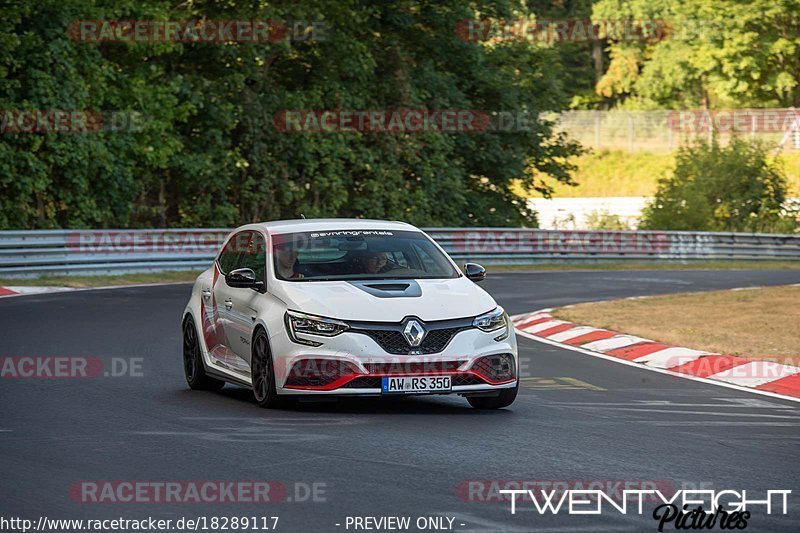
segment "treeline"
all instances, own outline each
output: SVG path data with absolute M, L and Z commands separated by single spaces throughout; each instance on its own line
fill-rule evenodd
M 476 17 L 518 18 L 519 2 L 442 0 L 414 2 L 331 0 L 265 3 L 259 0 L 196 1 L 40 0 L 0 5 L 0 228 L 231 226 L 252 221 L 287 218 L 335 216 L 401 219 L 422 225 L 535 225 L 535 216 L 512 190 L 514 182 L 547 193 L 547 187 L 535 178 L 544 174 L 563 182 L 569 181 L 568 157 L 580 151 L 537 118 L 542 111 L 564 109 L 569 97 L 557 49 L 522 41 L 483 43 L 462 39 L 455 30 L 459 21 Z M 493 128 L 468 131 L 293 133 L 276 126 L 275 117 L 288 110 L 407 110 L 458 110 L 503 111 L 525 116 L 525 127 Z M 120 41 L 97 21 L 280 21 L 280 31 L 265 41 L 188 42 L 179 40 Z M 38 110 L 42 124 L 31 126 L 22 119 Z
M 41 0 L 0 2 L 0 228 L 231 226 L 256 220 L 332 216 L 402 219 L 421 225 L 536 225 L 535 215 L 514 190 L 550 194 L 549 183 L 570 183 L 571 157 L 582 151 L 538 118 L 541 112 L 568 109 L 649 109 L 779 107 L 800 106 L 800 0 L 780 0 L 653 2 L 646 0 L 545 1 L 491 0 L 346 0 L 280 1 L 242 0 L 177 2 L 162 0 Z M 371 126 L 371 112 L 391 123 L 408 119 L 407 110 L 427 113 L 468 111 L 479 127 L 406 130 Z M 552 33 L 523 33 L 541 22 L 584 33 L 590 19 L 605 28 L 628 22 L 640 27 L 658 26 L 658 34 L 563 39 Z M 219 37 L 208 41 L 162 37 L 170 31 L 192 30 L 191 22 L 217 28 Z M 335 133 L 318 133 L 330 110 L 340 127 L 354 115 L 368 124 Z M 116 32 L 138 20 L 142 38 L 121 38 Z M 267 32 L 268 39 L 236 39 L 234 22 L 255 36 Z M 523 31 L 505 39 L 504 24 Z M 477 40 L 465 28 L 479 28 Z M 292 131 L 300 123 L 306 132 Z
M 626 20 L 655 24 L 658 28 L 655 38 L 616 39 L 607 42 L 603 73 L 594 87 L 594 96 L 573 103 L 587 107 L 638 109 L 712 109 L 796 107 L 800 105 L 800 0 L 689 0 L 670 2 L 655 2 L 651 0 L 596 0 L 592 6 L 592 18 L 597 21 Z

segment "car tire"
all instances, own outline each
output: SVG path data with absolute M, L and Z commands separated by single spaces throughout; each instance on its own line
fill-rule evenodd
M 251 373 L 252 389 L 257 404 L 263 408 L 278 408 L 284 404 L 283 399 L 278 395 L 275 380 L 274 367 L 267 335 L 263 329 L 259 329 L 254 337 L 252 342 L 251 359 Z
M 514 402 L 518 392 L 519 386 L 519 381 L 514 387 L 501 390 L 498 396 L 487 397 L 485 396 L 479 396 L 467 397 L 467 400 L 473 408 L 485 410 L 506 408 Z
M 221 390 L 224 386 L 226 382 L 208 376 L 205 369 L 196 328 L 191 317 L 187 317 L 184 322 L 183 333 L 183 357 L 184 369 L 186 380 L 190 388 L 194 390 Z

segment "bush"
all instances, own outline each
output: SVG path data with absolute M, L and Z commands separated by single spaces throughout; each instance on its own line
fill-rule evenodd
M 676 166 L 672 177 L 661 179 L 654 199 L 644 210 L 640 229 L 790 233 L 798 230 L 797 218 L 788 211 L 786 204 L 787 181 L 779 162 L 769 159 L 766 144 L 733 138 L 726 147 L 716 142 L 698 141 L 679 150 L 676 157 Z
M 603 209 L 590 212 L 585 216 L 586 227 L 591 230 L 628 230 L 632 229 L 627 221 L 617 214 L 611 213 L 608 210 Z

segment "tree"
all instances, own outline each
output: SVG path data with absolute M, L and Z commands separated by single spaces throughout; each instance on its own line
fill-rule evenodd
M 660 180 L 657 192 L 652 202 L 644 210 L 640 229 L 712 231 L 738 231 L 791 233 L 797 229 L 797 219 L 783 210 L 786 199 L 786 179 L 778 162 L 770 161 L 765 145 L 740 139 L 734 137 L 726 147 L 715 141 L 711 143 L 701 140 L 681 148 L 676 156 L 676 168 L 671 178 Z

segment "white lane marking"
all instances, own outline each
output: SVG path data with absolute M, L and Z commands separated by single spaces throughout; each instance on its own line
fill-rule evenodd
M 298 459 L 283 461 L 274 463 L 270 463 L 262 465 L 249 465 L 244 468 L 246 469 L 273 468 L 279 466 L 290 464 L 294 464 L 311 461 L 327 459 L 327 456 L 313 456 L 313 457 Z
M 757 413 L 726 412 L 710 411 L 699 411 L 663 409 L 650 409 L 635 407 L 620 407 L 613 410 L 616 411 L 626 411 L 648 413 L 659 413 L 693 415 L 727 416 L 740 417 L 771 418 L 796 420 L 800 424 L 800 418 L 796 415 L 777 415 Z
M 679 280 L 667 278 L 649 277 L 600 277 L 601 280 L 617 282 L 621 281 L 626 282 L 658 283 L 678 285 L 691 285 L 693 282 L 683 280 Z
M 796 367 L 767 361 L 753 361 L 709 376 L 710 379 L 719 380 L 743 386 L 755 387 L 767 383 L 786 377 L 800 373 L 800 367 Z
M 563 342 L 577 337 L 585 334 L 590 333 L 597 331 L 601 331 L 601 329 L 588 326 L 578 326 L 568 330 L 548 336 L 548 338 L 557 341 Z
M 203 440 L 229 442 L 298 442 L 322 440 L 332 438 L 330 435 L 299 433 L 288 433 L 278 434 L 278 432 L 285 431 L 291 431 L 292 428 L 277 428 L 267 432 L 263 431 L 259 433 L 251 432 L 235 432 L 220 433 L 197 431 L 199 432 L 181 431 L 142 431 L 132 432 L 133 434 L 149 436 L 188 437 L 195 437 Z
M 535 333 L 541 331 L 560 325 L 569 323 L 565 321 L 553 319 L 553 320 L 548 321 L 524 328 L 524 331 L 531 333 Z
M 784 435 L 777 437 L 774 434 L 747 434 L 749 435 L 738 436 L 737 438 L 740 440 L 763 439 L 775 440 L 778 438 L 781 440 L 800 440 L 800 436 L 794 436 Z
M 585 344 L 582 347 L 588 350 L 592 350 L 600 352 L 604 352 L 623 347 L 628 346 L 642 342 L 653 342 L 653 341 L 635 336 L 629 335 L 617 335 L 606 339 L 595 341 Z
M 709 352 L 680 347 L 669 347 L 635 359 L 634 362 L 640 363 L 644 363 L 650 366 L 661 368 L 670 368 L 682 365 L 688 363 L 706 355 L 716 355 Z
M 651 425 L 664 426 L 675 426 L 679 427 L 688 426 L 722 426 L 726 427 L 739 426 L 757 426 L 780 427 L 800 427 L 800 423 L 794 423 L 775 421 L 766 421 L 762 422 L 756 421 L 722 421 L 700 420 L 678 421 L 663 421 L 641 420 L 638 422 L 643 422 Z M 783 439 L 784 437 L 777 437 L 773 436 L 773 439 Z M 747 438 L 747 434 L 740 437 Z
M 517 335 L 542 343 L 547 344 L 568 350 L 581 353 L 647 371 L 655 372 L 679 378 L 695 381 L 709 385 L 713 385 L 750 393 L 793 402 L 800 403 L 800 398 L 791 397 L 767 391 L 754 389 L 719 380 L 714 380 L 671 371 L 667 369 L 663 369 L 644 365 L 604 354 L 587 350 L 581 347 L 572 346 L 529 334 L 521 330 L 517 330 Z M 675 392 L 680 395 L 680 390 Z
M 193 417 L 180 417 L 186 420 L 200 420 L 229 422 L 244 421 L 250 424 L 261 426 L 305 426 L 316 425 L 320 426 L 341 425 L 352 425 L 366 423 L 358 418 L 348 417 L 287 417 L 271 419 L 257 419 L 245 417 L 224 417 L 202 416 L 195 416 Z M 235 427 L 243 427 L 240 425 Z
M 797 407 L 774 403 L 756 398 L 711 398 L 730 403 L 680 403 L 667 400 L 634 400 L 631 402 L 552 402 L 547 405 L 570 405 L 579 406 L 583 405 L 592 406 L 616 406 L 629 407 L 632 405 L 640 405 L 644 407 L 654 407 L 658 406 L 671 407 L 701 407 L 724 408 L 753 409 L 757 408 L 764 409 L 771 409 L 790 410 L 800 414 L 800 410 Z

